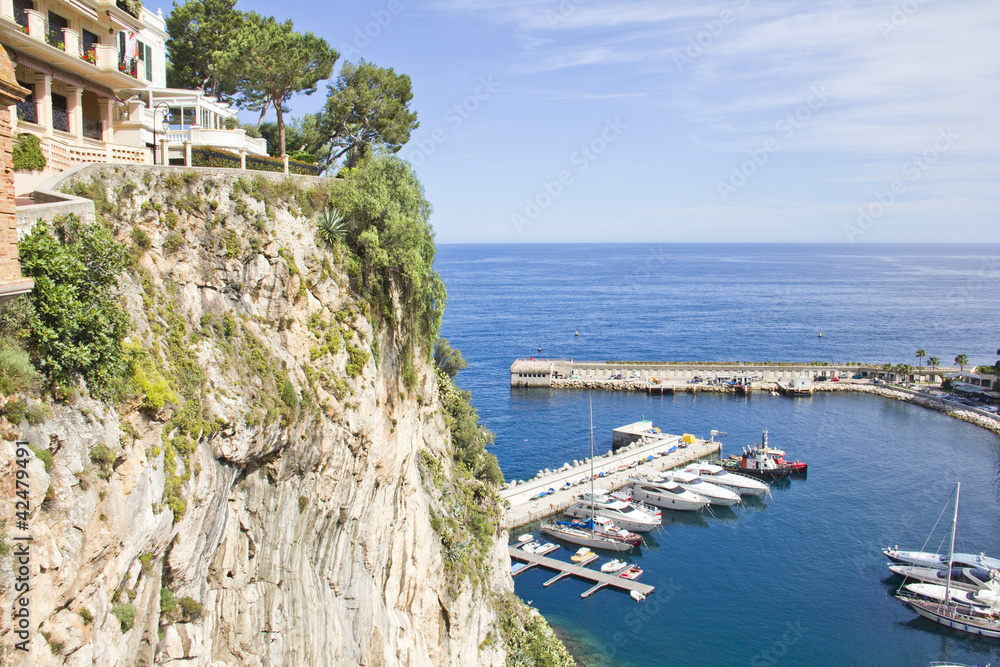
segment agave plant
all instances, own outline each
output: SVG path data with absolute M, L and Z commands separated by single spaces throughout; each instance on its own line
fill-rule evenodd
M 348 229 L 348 224 L 345 216 L 337 209 L 331 206 L 323 210 L 319 217 L 317 224 L 318 228 L 318 236 L 328 245 L 332 247 L 338 243 L 346 240 Z

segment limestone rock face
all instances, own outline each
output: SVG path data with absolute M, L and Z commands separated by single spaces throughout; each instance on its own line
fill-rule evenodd
M 122 278 L 121 300 L 134 322 L 134 339 L 175 388 L 180 358 L 200 369 L 201 423 L 186 455 L 179 418 L 192 400 L 179 389 L 161 403 L 110 405 L 88 398 L 51 406 L 53 416 L 38 426 L 21 425 L 20 438 L 53 453 L 51 469 L 32 457 L 31 649 L 24 664 L 41 665 L 455 665 L 504 664 L 504 651 L 493 641 L 496 613 L 469 583 L 450 593 L 418 463 L 423 449 L 450 467 L 450 444 L 432 368 L 418 359 L 418 387 L 408 391 L 396 375 L 401 364 L 393 337 L 367 321 L 335 254 L 317 246 L 309 221 L 283 201 L 266 204 L 250 198 L 241 215 L 230 198 L 234 177 L 214 175 L 210 195 L 203 180 L 185 186 L 184 196 L 210 198 L 219 207 L 182 215 L 171 233 L 162 225 L 169 207 L 162 180 L 170 172 L 150 170 L 152 181 L 125 196 L 125 171 L 98 166 L 76 178 L 100 177 L 136 226 L 148 231 L 153 246 L 140 256 L 138 273 Z M 511 593 L 503 536 L 498 539 L 487 590 Z M 14 438 L 0 442 L 3 499 L 13 498 Z M 278 402 L 264 368 L 286 378 L 294 409 Z M 348 343 L 369 355 L 356 378 L 345 373 Z M 5 612 L 12 608 L 13 576 L 6 566 L 0 575 Z M 169 504 L 174 483 L 185 506 L 177 522 Z M 91 457 L 99 444 L 111 451 L 113 461 L 103 467 Z M 316 354 L 329 330 L 340 340 L 337 349 Z M 14 645 L 8 614 L 0 627 L 4 647 Z M 4 508 L 8 535 L 15 535 L 9 508 Z M 123 241 L 133 233 L 129 224 L 116 230 Z M 155 213 L 141 203 L 147 200 L 162 208 Z M 10 665 L 21 658 L 9 650 Z

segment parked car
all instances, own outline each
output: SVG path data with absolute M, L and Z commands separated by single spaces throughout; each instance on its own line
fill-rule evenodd
M 840 377 L 834 377 L 830 379 L 834 382 L 838 382 L 840 381 Z
M 863 379 L 864 376 L 863 373 L 857 373 L 852 376 L 853 379 Z
M 828 378 L 825 376 L 817 376 L 815 379 L 815 381 L 820 382 L 826 381 Z

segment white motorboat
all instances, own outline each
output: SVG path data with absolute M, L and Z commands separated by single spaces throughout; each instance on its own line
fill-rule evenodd
M 559 549 L 559 546 L 553 543 L 549 542 L 543 544 L 538 542 L 532 541 L 522 546 L 521 549 L 526 552 L 538 555 L 545 555 Z
M 908 551 L 901 550 L 896 546 L 884 548 L 881 552 L 891 560 L 896 563 L 904 565 L 911 565 L 923 567 L 946 568 L 949 562 L 947 554 L 939 554 L 930 552 Z M 987 557 L 983 554 L 953 553 L 953 567 L 988 569 L 986 570 L 1000 569 L 1000 559 Z
M 955 505 L 947 564 L 949 574 L 940 601 L 928 600 L 917 596 L 909 591 L 897 593 L 896 597 L 908 605 L 919 615 L 943 625 L 966 633 L 1000 639 L 1000 605 L 995 604 L 986 607 L 957 603 L 952 600 L 951 589 L 951 572 L 954 568 L 955 558 L 954 547 L 957 528 L 957 522 L 961 484 L 957 483 L 955 495 Z
M 974 591 L 985 587 L 992 580 L 1000 581 L 1000 570 L 989 571 L 978 568 L 961 568 L 953 568 L 951 579 L 951 588 L 966 591 Z M 889 567 L 890 571 L 907 579 L 933 584 L 943 584 L 948 578 L 948 568 L 937 568 L 894 564 Z
M 695 511 L 707 506 L 711 502 L 699 495 L 684 489 L 678 484 L 674 482 L 655 483 L 639 478 L 631 478 L 632 485 L 631 489 L 632 497 L 637 500 L 666 509 L 685 511 Z
M 630 531 L 641 532 L 648 532 L 660 526 L 661 522 L 660 516 L 640 510 L 631 503 L 613 499 L 604 495 L 580 494 L 579 501 L 564 512 L 571 517 L 582 519 L 588 519 L 594 514 L 608 518 L 622 528 Z
M 602 573 L 611 574 L 618 572 L 629 566 L 628 562 L 618 559 L 614 559 L 603 565 L 600 567 Z
M 675 471 L 665 475 L 663 480 L 676 482 L 682 488 L 708 499 L 712 505 L 730 507 L 741 501 L 741 496 L 733 490 L 726 489 L 704 480 L 693 472 Z
M 764 482 L 742 475 L 732 473 L 717 465 L 705 463 L 696 463 L 685 467 L 683 471 L 698 475 L 702 480 L 742 495 L 748 495 L 763 497 L 768 493 L 769 487 Z

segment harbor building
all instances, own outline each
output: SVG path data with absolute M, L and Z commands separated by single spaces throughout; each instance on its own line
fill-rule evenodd
M 559 379 L 569 377 L 569 371 L 572 365 L 571 360 L 536 359 L 532 357 L 527 359 L 517 359 L 510 368 L 511 387 L 550 387 L 553 379 Z

